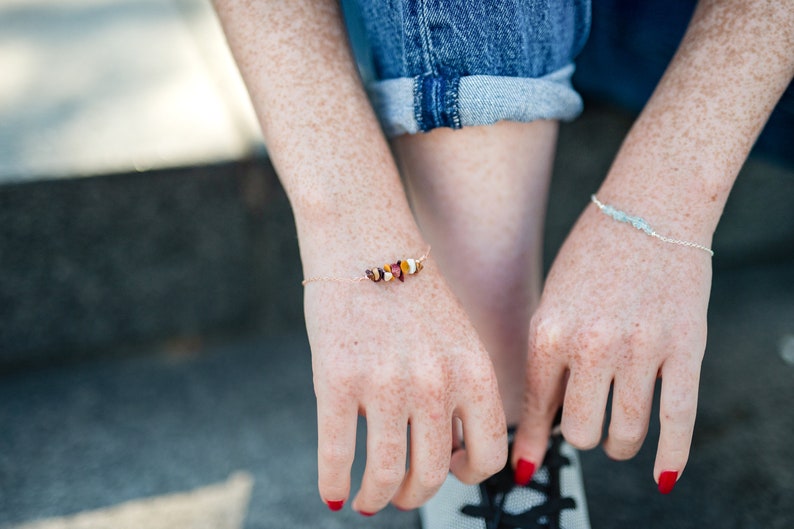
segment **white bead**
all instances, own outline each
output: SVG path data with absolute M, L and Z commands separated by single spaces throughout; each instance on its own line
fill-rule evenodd
M 387 281 L 391 281 L 393 278 L 394 277 L 392 273 L 387 271 L 384 271 L 384 273 L 383 280 L 389 282 Z
M 409 275 L 417 273 L 416 272 L 416 261 L 413 259 L 407 259 L 406 261 L 409 267 Z

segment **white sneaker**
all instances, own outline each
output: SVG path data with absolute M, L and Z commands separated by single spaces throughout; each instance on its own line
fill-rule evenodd
M 560 434 L 554 434 L 551 439 L 543 464 L 534 474 L 531 482 L 526 486 L 515 485 L 513 469 L 510 464 L 497 474 L 478 485 L 464 485 L 450 473 L 437 494 L 420 509 L 421 529 L 590 529 L 590 525 L 579 460 L 576 450 L 563 440 Z

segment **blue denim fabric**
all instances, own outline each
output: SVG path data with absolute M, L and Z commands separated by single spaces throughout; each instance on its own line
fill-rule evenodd
M 371 56 L 374 78 L 368 85 L 373 104 L 388 136 L 431 130 L 437 127 L 458 127 L 491 124 L 501 120 L 528 121 L 539 119 L 574 119 L 582 110 L 582 100 L 569 82 L 574 70 L 572 61 L 586 41 L 590 23 L 590 1 L 585 0 L 468 1 L 462 0 L 356 0 L 369 48 L 358 57 Z

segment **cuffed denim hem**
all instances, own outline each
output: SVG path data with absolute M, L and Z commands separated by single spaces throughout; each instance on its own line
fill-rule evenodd
M 371 83 L 368 89 L 372 104 L 388 137 L 428 131 L 440 127 L 460 128 L 466 126 L 490 125 L 502 120 L 529 122 L 537 120 L 558 120 L 569 121 L 577 117 L 583 110 L 582 99 L 569 83 L 575 67 L 572 63 L 545 76 L 537 78 L 511 77 L 485 75 L 457 76 L 447 74 L 442 76 L 422 76 L 384 80 Z

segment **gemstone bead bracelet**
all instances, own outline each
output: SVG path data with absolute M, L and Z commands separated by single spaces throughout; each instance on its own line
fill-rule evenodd
M 411 258 L 402 259 L 390 264 L 385 264 L 382 268 L 376 267 L 365 270 L 364 275 L 350 278 L 332 277 L 313 277 L 302 280 L 302 286 L 315 282 L 357 282 L 369 280 L 376 283 L 397 281 L 404 282 L 406 277 L 420 272 L 423 268 L 423 264 L 430 254 L 430 247 L 422 257 L 415 259 Z M 590 199 L 604 214 L 621 223 L 626 223 L 647 234 L 664 242 L 694 248 L 704 251 L 713 257 L 714 251 L 701 244 L 669 237 L 659 234 L 641 217 L 631 215 L 612 206 L 603 203 L 593 194 Z
M 314 282 L 356 282 L 368 280 L 376 283 L 381 282 L 390 282 L 397 281 L 404 282 L 407 276 L 414 275 L 421 271 L 424 266 L 424 262 L 428 257 L 430 253 L 430 247 L 427 252 L 418 259 L 411 258 L 398 260 L 394 263 L 387 263 L 382 268 L 375 267 L 365 270 L 364 275 L 362 276 L 348 278 L 336 277 L 313 277 L 302 280 L 302 285 L 306 285 Z

